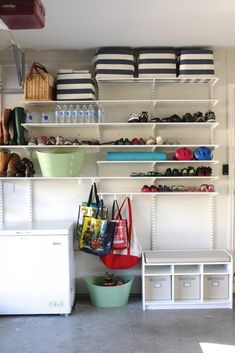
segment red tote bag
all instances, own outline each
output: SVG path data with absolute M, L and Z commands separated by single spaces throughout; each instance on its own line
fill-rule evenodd
M 141 246 L 135 233 L 133 224 L 132 211 L 131 202 L 128 196 L 123 202 L 120 208 L 120 212 L 127 201 L 128 213 L 128 219 L 129 217 L 128 224 L 128 245 L 127 249 L 120 250 L 116 250 L 112 249 L 112 251 L 107 255 L 102 256 L 101 259 L 105 266 L 111 269 L 128 269 L 133 267 L 140 262 L 141 258 L 142 252 Z

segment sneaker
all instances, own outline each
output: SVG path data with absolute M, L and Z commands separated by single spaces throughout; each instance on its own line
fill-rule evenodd
M 136 113 L 132 113 L 129 117 L 128 119 L 128 123 L 133 123 L 140 122 L 139 116 L 140 115 Z
M 28 145 L 34 146 L 32 145 L 37 145 L 37 137 L 31 137 L 28 142 Z
M 150 137 L 146 142 L 146 145 L 155 145 L 155 138 L 154 137 Z
M 156 144 L 159 145 L 163 145 L 164 143 L 164 141 L 162 137 L 161 136 L 157 136 L 156 139 Z
M 205 122 L 205 118 L 203 117 L 203 113 L 199 111 L 199 112 L 194 113 L 193 116 L 195 122 Z
M 205 121 L 208 122 L 215 122 L 215 115 L 213 111 L 209 110 L 205 113 Z
M 148 122 L 148 112 L 146 111 L 142 111 L 139 115 L 139 121 L 142 122 Z
M 38 136 L 37 138 L 37 142 L 38 146 L 44 146 L 46 142 L 48 139 L 48 137 L 46 136 Z

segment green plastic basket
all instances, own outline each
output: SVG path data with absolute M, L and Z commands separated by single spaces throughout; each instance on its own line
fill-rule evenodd
M 128 281 L 127 283 L 117 286 L 101 286 L 104 282 L 104 276 L 85 276 L 84 279 L 86 283 L 92 304 L 98 307 L 119 307 L 127 305 L 131 289 L 133 283 L 134 277 L 128 276 L 121 276 L 121 278 Z
M 85 152 L 84 150 L 74 151 L 64 150 L 58 151 L 50 151 L 42 152 L 36 151 L 36 153 L 42 173 L 43 177 L 73 177 L 80 176 L 81 169 L 83 165 L 84 160 Z

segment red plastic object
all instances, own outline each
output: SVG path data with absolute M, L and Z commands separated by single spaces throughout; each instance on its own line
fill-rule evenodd
M 45 27 L 45 8 L 40 0 L 0 0 L 0 17 L 4 23 L 8 26 L 9 29 L 17 30 L 24 29 L 39 29 Z

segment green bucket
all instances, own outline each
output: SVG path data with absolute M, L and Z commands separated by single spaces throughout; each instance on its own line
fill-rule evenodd
M 57 151 L 50 151 L 42 152 L 36 151 L 36 153 L 42 173 L 43 177 L 73 177 L 80 176 L 81 169 L 83 165 L 85 152 L 84 150 L 73 151 L 64 149 L 60 151 L 56 150 Z
M 128 304 L 129 297 L 134 278 L 130 276 L 121 276 L 121 278 L 128 281 L 127 283 L 117 286 L 103 286 L 104 280 L 104 276 L 85 276 L 84 279 L 86 283 L 92 304 L 98 307 L 120 307 Z

